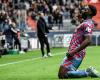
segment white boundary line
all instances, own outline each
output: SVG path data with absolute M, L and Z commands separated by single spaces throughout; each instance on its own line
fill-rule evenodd
M 40 59 L 42 59 L 42 57 L 38 57 L 36 58 L 28 59 L 19 61 L 6 63 L 4 64 L 0 64 L 0 67 L 8 66 L 9 65 L 21 63 L 25 62 L 32 61 Z M 66 53 L 64 52 L 59 52 L 61 53 L 57 53 L 52 56 L 55 56 L 60 55 Z

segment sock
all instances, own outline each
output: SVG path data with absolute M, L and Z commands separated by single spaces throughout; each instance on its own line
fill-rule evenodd
M 68 71 L 66 75 L 65 76 L 69 78 L 77 78 L 88 77 L 88 72 L 87 72 L 84 70 L 80 70 L 76 71 Z

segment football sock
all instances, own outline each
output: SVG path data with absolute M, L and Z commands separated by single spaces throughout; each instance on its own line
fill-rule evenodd
M 77 71 L 68 71 L 65 76 L 65 77 L 70 78 L 78 78 L 87 77 L 88 76 L 88 72 L 87 72 L 84 70 L 79 70 Z

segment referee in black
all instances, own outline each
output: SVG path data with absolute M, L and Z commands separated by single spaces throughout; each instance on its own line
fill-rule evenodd
M 42 54 L 42 58 L 43 56 L 44 58 L 52 56 L 52 54 L 50 52 L 49 41 L 48 43 L 47 33 L 49 33 L 49 31 L 44 18 L 44 13 L 38 13 L 37 18 L 37 35 L 40 42 L 41 50 Z M 46 44 L 47 54 L 45 54 L 44 49 L 44 44 L 45 46 Z

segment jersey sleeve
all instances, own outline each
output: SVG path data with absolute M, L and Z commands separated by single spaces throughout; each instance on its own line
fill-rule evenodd
M 92 35 L 93 29 L 92 25 L 87 23 L 84 24 L 84 30 L 83 28 L 84 32 L 84 36 L 88 35 Z

